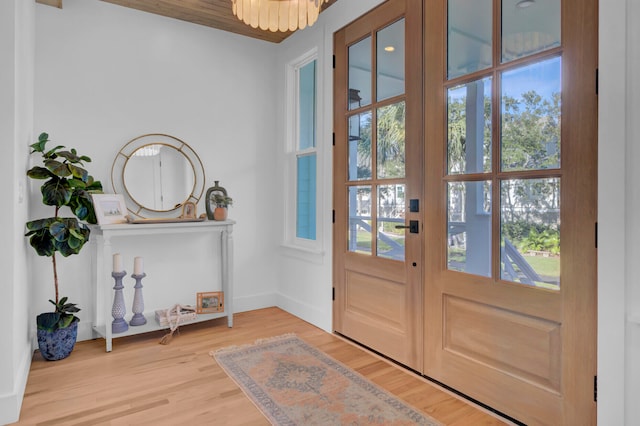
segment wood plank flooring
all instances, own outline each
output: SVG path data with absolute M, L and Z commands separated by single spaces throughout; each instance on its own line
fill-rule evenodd
M 37 351 L 34 355 L 18 425 L 269 425 L 268 421 L 209 355 L 209 351 L 228 346 L 253 343 L 256 339 L 293 333 L 345 364 L 418 409 L 447 425 L 497 425 L 508 424 L 441 389 L 415 374 L 397 366 L 337 336 L 325 332 L 276 307 L 235 314 L 233 328 L 228 329 L 225 318 L 183 327 L 168 345 L 157 344 L 165 332 L 156 332 L 114 340 L 113 352 L 106 353 L 103 339 L 79 342 L 69 358 L 54 362 L 45 362 Z

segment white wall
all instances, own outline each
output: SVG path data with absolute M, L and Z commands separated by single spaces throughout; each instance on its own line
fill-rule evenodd
M 598 290 L 598 422 L 604 425 L 636 425 L 640 419 L 640 408 L 637 403 L 637 396 L 640 389 L 640 372 L 637 364 L 640 353 L 640 325 L 626 320 L 640 317 L 640 290 L 634 269 L 640 249 L 640 230 L 637 218 L 640 214 L 640 202 L 637 183 L 640 176 L 636 168 L 640 160 L 637 140 L 640 133 L 640 124 L 637 119 L 640 114 L 640 87 L 636 81 L 640 68 L 640 55 L 637 48 L 640 36 L 635 24 L 640 18 L 640 8 L 635 0 L 601 0 L 599 11 L 599 114 Z
M 637 402 L 637 397 L 640 393 L 640 283 L 635 269 L 637 260 L 640 256 L 640 185 L 640 171 L 638 167 L 640 160 L 640 104 L 640 83 L 637 78 L 640 74 L 640 50 L 637 46 L 640 42 L 640 29 L 637 24 L 640 19 L 640 5 L 638 1 L 628 0 L 626 12 L 626 28 L 627 32 L 626 43 L 626 90 L 627 94 L 626 107 L 626 184 L 625 199 L 627 204 L 624 231 L 625 235 L 626 309 L 628 321 L 626 325 L 625 377 L 625 416 L 626 424 L 638 424 L 640 420 L 640 406 Z M 604 292 L 604 286 L 600 286 Z M 620 254 L 620 250 L 615 251 Z
M 332 66 L 333 44 L 333 33 L 383 1 L 381 0 L 337 2 L 320 15 L 319 20 L 311 27 L 296 33 L 282 42 L 278 54 L 278 90 L 281 97 L 286 92 L 285 75 L 286 66 L 290 63 L 313 49 L 317 49 L 318 95 L 320 103 L 318 115 L 318 191 L 322 212 L 318 217 L 317 237 L 322 244 L 319 252 L 310 252 L 292 247 L 285 242 L 285 223 L 281 219 L 279 228 L 281 245 L 278 284 L 278 305 L 299 317 L 328 331 L 332 330 L 332 170 L 333 88 L 333 70 Z M 284 188 L 292 184 L 286 173 L 286 158 L 285 153 L 287 136 L 285 110 L 282 104 L 279 110 L 278 147 L 279 180 Z
M 27 284 L 26 247 L 23 231 L 27 213 L 27 206 L 24 195 L 26 157 L 28 150 L 28 142 L 32 137 L 33 108 L 34 24 L 34 4 L 20 0 L 0 1 L 0 90 L 0 134 L 4 155 L 0 156 L 0 180 L 5 183 L 0 191 L 0 195 L 5 202 L 4 208 L 0 210 L 0 221 L 5 227 L 5 242 L 0 259 L 0 268 L 3 272 L 2 284 L 0 284 L 0 298 L 3 302 L 0 317 L 3 325 L 0 329 L 0 383 L 0 425 L 18 420 L 31 360 L 31 344 L 29 340 L 28 325 L 29 288 Z
M 150 133 L 166 133 L 185 141 L 200 155 L 206 175 L 205 192 L 218 179 L 235 201 L 229 216 L 238 222 L 233 234 L 235 246 L 234 302 L 237 312 L 275 305 L 275 251 L 277 244 L 274 209 L 270 208 L 275 176 L 275 101 L 275 60 L 277 45 L 94 0 L 65 0 L 63 10 L 39 5 L 36 10 L 35 135 L 46 130 L 54 143 L 64 145 L 92 158 L 87 168 L 95 178 L 101 180 L 106 192 L 112 192 L 111 166 L 119 149 L 134 137 Z M 86 247 L 80 254 L 59 260 L 61 293 L 81 306 L 79 340 L 91 338 L 92 292 L 90 269 L 90 250 Z M 49 308 L 47 298 L 53 298 L 51 260 L 30 254 L 34 272 L 33 277 L 34 295 L 30 309 L 30 318 Z M 154 290 L 154 279 L 162 275 L 161 261 L 176 250 L 170 242 L 145 250 L 145 299 L 153 300 L 154 291 L 166 292 L 173 289 Z M 32 218 L 52 215 L 52 209 L 39 206 L 39 185 L 30 182 Z M 185 295 L 176 294 L 176 301 L 195 303 L 195 293 Z M 132 259 L 125 259 L 125 268 L 132 273 Z M 202 251 L 201 263 L 207 262 L 208 252 Z M 205 212 L 204 203 L 199 203 L 198 214 Z

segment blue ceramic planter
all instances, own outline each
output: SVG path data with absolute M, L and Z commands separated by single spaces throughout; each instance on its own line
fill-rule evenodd
M 37 331 L 38 345 L 43 358 L 47 360 L 58 360 L 63 359 L 69 356 L 73 349 L 77 338 L 77 333 L 78 321 L 74 321 L 68 328 L 58 329 L 52 332 L 38 329 Z

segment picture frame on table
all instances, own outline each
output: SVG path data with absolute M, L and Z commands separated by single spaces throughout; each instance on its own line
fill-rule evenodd
M 118 224 L 127 222 L 127 216 L 128 212 L 126 206 L 124 198 L 122 194 L 91 194 L 98 225 Z
M 186 219 L 197 219 L 197 208 L 195 203 L 188 201 L 183 204 L 182 214 L 179 218 Z
M 198 292 L 197 294 L 196 313 L 200 314 L 211 313 L 224 312 L 224 295 L 222 291 L 218 291 L 216 292 Z

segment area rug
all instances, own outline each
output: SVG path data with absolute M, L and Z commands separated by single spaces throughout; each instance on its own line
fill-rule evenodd
M 253 345 L 225 348 L 210 353 L 217 362 L 274 425 L 441 425 L 436 421 L 422 414 L 353 370 L 306 343 L 295 335 L 285 335 L 258 341 Z

